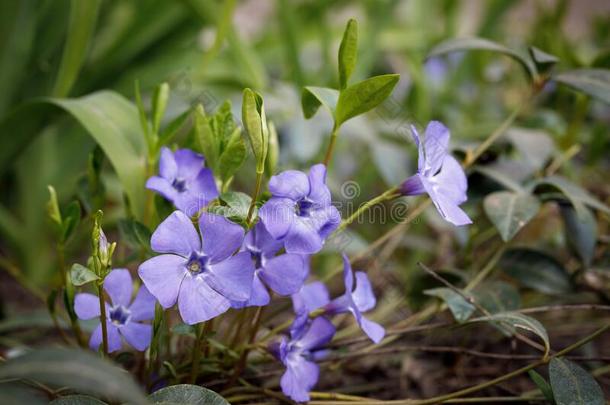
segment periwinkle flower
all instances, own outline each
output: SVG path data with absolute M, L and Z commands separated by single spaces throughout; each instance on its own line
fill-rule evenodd
M 218 196 L 218 190 L 211 170 L 204 167 L 204 157 L 188 149 L 180 149 L 173 153 L 170 149 L 162 147 L 159 162 L 159 176 L 153 176 L 147 180 L 146 187 L 157 192 L 174 204 L 176 208 L 191 216 L 195 215 L 198 211 Z
M 309 316 L 311 312 L 323 307 L 330 302 L 330 296 L 328 290 L 323 282 L 315 281 L 302 286 L 300 290 L 291 296 L 295 315 L 295 320 L 291 326 L 291 331 L 299 330 L 311 321 Z
M 411 195 L 428 194 L 442 217 L 453 224 L 458 226 L 472 223 L 469 216 L 458 206 L 467 200 L 467 178 L 461 166 L 448 152 L 448 147 L 450 136 L 449 130 L 441 123 L 437 121 L 431 121 L 426 128 L 424 139 L 421 140 L 416 129 L 412 126 L 412 134 L 415 142 L 418 147 L 418 173 L 404 181 L 400 188 L 402 194 L 407 196 Z
M 375 343 L 379 343 L 383 338 L 385 334 L 384 328 L 375 322 L 369 320 L 361 314 L 374 308 L 376 304 L 376 300 L 370 282 L 366 273 L 358 271 L 354 274 L 347 256 L 343 253 L 345 293 L 324 306 L 325 309 L 328 314 L 334 314 L 348 312 L 352 313 L 363 332 Z M 356 284 L 354 288 L 354 277 Z
M 273 238 L 266 229 L 262 222 L 258 222 L 245 236 L 241 251 L 249 253 L 255 267 L 251 296 L 247 302 L 235 302 L 232 307 L 239 308 L 250 306 L 263 306 L 269 304 L 270 296 L 265 285 L 280 296 L 285 296 L 293 294 L 301 288 L 308 274 L 308 265 L 307 258 L 301 254 L 285 253 L 275 256 L 283 248 L 283 243 Z
M 333 324 L 324 317 L 317 317 L 309 324 L 292 331 L 290 339 L 283 337 L 271 350 L 286 367 L 286 371 L 282 376 L 280 382 L 283 393 L 295 401 L 300 402 L 309 401 L 310 397 L 309 392 L 317 382 L 319 377 L 319 366 L 314 362 L 323 358 L 328 353 L 322 347 L 331 341 L 336 330 Z
M 110 298 L 111 302 L 105 304 L 108 345 L 108 352 L 118 351 L 122 347 L 121 335 L 135 350 L 144 351 L 150 344 L 152 333 L 152 325 L 140 322 L 154 319 L 155 299 L 143 285 L 133 301 L 131 300 L 133 287 L 131 275 L 127 269 L 113 269 L 104 280 L 103 288 Z M 75 296 L 74 308 L 77 315 L 80 319 L 87 320 L 100 316 L 100 305 L 98 296 L 88 293 L 80 293 Z M 90 337 L 89 345 L 93 350 L 97 350 L 102 342 L 102 327 L 101 322 Z
M 143 282 L 164 308 L 169 308 L 177 302 L 182 319 L 188 324 L 194 324 L 214 318 L 229 309 L 232 301 L 245 301 L 250 298 L 254 271 L 254 265 L 248 252 L 240 252 L 233 254 L 241 247 L 244 237 L 244 231 L 242 227 L 219 215 L 204 213 L 199 218 L 200 236 L 189 217 L 181 211 L 175 211 L 160 224 L 153 234 L 151 240 L 151 247 L 154 251 L 162 254 L 152 258 L 141 264 L 138 271 Z
M 322 164 L 318 164 L 311 167 L 309 174 L 294 170 L 285 171 L 272 177 L 268 185 L 272 196 L 259 210 L 259 217 L 271 235 L 276 239 L 283 241 L 286 251 L 290 253 L 309 254 L 315 253 L 322 249 L 325 240 L 338 226 L 340 222 L 340 213 L 331 203 L 331 196 L 330 191 L 326 185 L 326 167 Z

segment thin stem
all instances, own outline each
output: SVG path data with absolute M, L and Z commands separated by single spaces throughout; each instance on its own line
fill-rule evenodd
M 100 318 L 102 330 L 102 352 L 105 358 L 108 354 L 108 345 L 107 322 L 106 324 L 107 317 L 104 296 L 103 285 L 100 283 L 98 283 L 98 293 L 100 309 Z
M 251 346 L 255 339 L 261 322 L 263 306 L 257 307 L 247 343 L 243 349 L 234 372 L 227 386 L 233 385 L 235 381 L 239 378 L 245 367 L 247 358 L 250 351 Z
M 341 232 L 345 228 L 356 220 L 367 210 L 373 206 L 380 203 L 391 200 L 401 195 L 400 194 L 398 187 L 393 187 L 376 197 L 368 201 L 363 204 L 350 216 L 346 219 L 342 221 L 340 225 L 335 232 Z
M 339 126 L 335 123 L 334 123 L 329 142 L 323 163 L 328 168 L 330 161 L 331 161 L 334 148 L 338 134 Z
M 199 323 L 196 327 L 196 338 L 193 346 L 192 359 L 191 371 L 190 378 L 190 383 L 195 384 L 198 376 L 201 354 L 201 344 L 202 338 L 204 334 L 203 330 L 203 324 Z
M 249 207 L 246 221 L 248 225 L 248 227 L 251 223 L 252 218 L 256 204 L 258 196 L 259 195 L 262 183 L 262 180 L 264 172 L 257 172 L 256 177 L 256 181 L 255 190 Z

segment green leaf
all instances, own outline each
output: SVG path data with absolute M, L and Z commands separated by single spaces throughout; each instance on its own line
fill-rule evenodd
M 190 336 L 195 337 L 196 335 L 196 330 L 194 326 L 183 323 L 181 323 L 172 327 L 171 331 L 174 334 L 186 336 Z
M 133 248 L 142 248 L 146 250 L 150 250 L 151 231 L 142 223 L 133 219 L 128 218 L 126 219 L 120 219 L 118 223 L 118 227 L 121 234 L 121 238 Z
M 205 157 L 207 166 L 215 169 L 217 164 L 218 158 L 220 154 L 220 143 L 211 127 L 210 119 L 206 114 L 203 106 L 200 104 L 195 108 L 194 115 L 194 120 L 195 124 L 194 126 L 196 137 L 200 150 Z
M 446 303 L 453 315 L 456 321 L 460 323 L 467 321 L 474 312 L 476 308 L 463 297 L 461 295 L 449 288 L 441 287 L 442 288 L 437 288 L 425 290 L 424 294 L 441 298 Z
M 550 384 L 538 373 L 534 370 L 530 370 L 528 373 L 532 380 L 540 390 L 544 396 L 550 403 L 554 403 L 553 393 Z
M 90 352 L 77 349 L 55 348 L 46 348 L 32 351 L 21 356 L 10 359 L 0 365 L 0 379 L 16 378 L 27 379 L 58 387 L 68 387 L 78 392 L 107 397 L 115 400 L 139 404 L 147 404 L 147 400 L 139 386 L 127 372 L 106 360 L 102 359 Z
M 160 389 L 148 397 L 151 402 L 157 404 L 193 405 L 229 405 L 229 403 L 222 397 L 213 391 L 199 386 L 186 384 L 179 384 Z
M 581 187 L 560 176 L 550 176 L 533 182 L 529 186 L 529 188 L 537 193 L 545 191 L 545 188 L 551 188 L 560 191 L 570 202 L 575 209 L 579 216 L 586 215 L 584 212 L 584 204 L 610 215 L 610 207 L 598 200 Z
M 70 270 L 70 278 L 73 285 L 78 286 L 82 286 L 89 283 L 94 281 L 99 280 L 99 277 L 92 271 L 86 267 L 81 265 L 82 264 L 74 263 Z
M 521 64 L 530 78 L 534 78 L 537 74 L 535 66 L 531 59 L 526 55 L 520 52 L 484 38 L 474 38 L 465 38 L 449 39 L 438 44 L 428 53 L 427 58 L 441 55 L 457 51 L 475 50 L 496 52 L 509 56 Z
M 498 265 L 505 273 L 521 282 L 525 286 L 547 294 L 563 294 L 571 291 L 571 287 L 569 275 L 563 266 L 556 260 L 543 252 L 527 248 L 515 248 L 504 253 Z
M 264 167 L 268 145 L 268 132 L 262 96 L 248 88 L 246 88 L 243 93 L 242 116 L 242 120 L 252 148 L 252 150 L 257 162 L 257 173 L 263 173 Z
M 472 294 L 478 303 L 489 312 L 492 313 L 514 311 L 520 308 L 521 302 L 518 290 L 512 285 L 502 281 L 489 281 L 480 285 Z
M 68 206 L 65 211 L 62 227 L 62 240 L 64 243 L 67 242 L 80 222 L 81 216 L 81 209 L 80 204 L 77 200 L 73 200 Z
M 540 203 L 537 198 L 529 194 L 506 191 L 500 191 L 489 194 L 484 200 L 484 208 L 487 215 L 499 232 L 501 237 L 505 242 L 511 240 L 517 233 L 522 228 L 537 214 L 540 208 Z
M 471 170 L 478 172 L 492 180 L 505 188 L 515 192 L 523 192 L 523 187 L 517 182 L 508 176 L 504 173 L 498 170 L 488 167 L 480 165 L 475 165 Z
M 350 19 L 347 23 L 338 53 L 338 63 L 340 87 L 342 89 L 346 89 L 348 81 L 356 64 L 358 43 L 358 25 L 356 20 Z
M 351 118 L 364 113 L 374 108 L 383 102 L 391 93 L 399 79 L 399 74 L 388 74 L 373 77 L 357 83 L 344 89 L 340 93 L 335 113 L 335 119 L 336 125 L 340 125 Z
M 49 405 L 104 405 L 107 403 L 95 398 L 90 396 L 84 395 L 67 395 L 69 396 L 64 396 L 54 400 L 49 403 Z
M 265 171 L 268 178 L 274 175 L 277 165 L 279 157 L 279 144 L 278 135 L 274 124 L 270 120 L 269 125 L 269 140 L 267 156 L 265 166 Z
M 334 118 L 334 116 L 339 96 L 339 91 L 330 88 L 307 86 L 302 89 L 301 98 L 301 103 L 304 116 L 307 119 L 311 118 L 317 111 L 322 104 L 328 110 Z
M 529 52 L 531 57 L 533 61 L 536 66 L 538 72 L 545 73 L 549 71 L 553 66 L 559 62 L 559 59 L 555 56 L 547 53 L 533 46 L 529 48 Z
M 535 334 L 541 338 L 545 347 L 545 354 L 548 354 L 550 347 L 550 343 L 547 331 L 541 323 L 535 319 L 517 312 L 503 312 L 494 314 L 490 316 L 486 316 L 470 320 L 469 322 L 484 322 L 499 323 L 504 327 L 508 326 L 513 334 L 515 329 L 521 329 L 526 330 Z
M 52 220 L 57 227 L 61 227 L 62 223 L 63 222 L 55 188 L 49 184 L 48 189 L 50 195 L 49 199 L 47 203 L 47 210 L 49 218 Z
M 582 92 L 608 104 L 610 104 L 610 69 L 574 69 L 576 70 L 567 71 L 553 76 L 553 79 L 559 83 L 566 85 L 578 91 Z
M 223 182 L 227 182 L 237 171 L 241 167 L 245 161 L 247 156 L 247 152 L 245 143 L 241 134 L 241 129 L 237 126 L 232 134 L 228 139 L 226 145 L 225 144 L 218 163 L 218 174 Z
M 221 194 L 219 198 L 221 205 L 211 207 L 211 211 L 217 214 L 222 215 L 235 222 L 242 223 L 246 222 L 247 215 L 251 201 L 251 197 L 245 193 L 229 191 Z M 255 214 L 253 218 L 256 218 L 256 211 Z
M 549 374 L 553 395 L 557 405 L 601 405 L 605 404 L 604 394 L 598 383 L 595 380 L 588 372 L 578 365 L 564 358 L 552 358 L 549 367 Z
M 64 97 L 68 95 L 76 79 L 88 48 L 90 39 L 94 31 L 101 0 L 93 0 L 84 2 L 79 0 L 72 0 L 70 3 L 70 14 L 68 30 L 64 49 L 57 77 L 54 85 L 53 96 L 58 97 Z
M 584 265 L 588 267 L 591 265 L 593 259 L 597 237 L 597 223 L 595 217 L 589 209 L 585 208 L 581 215 L 577 215 L 575 210 L 572 206 L 560 204 L 561 213 L 564 223 L 565 236 L 569 246 L 573 248 L 581 259 Z
M 167 145 L 182 129 L 186 127 L 189 122 L 189 118 L 193 110 L 189 109 L 184 112 L 172 120 L 162 131 L 159 136 L 159 142 L 158 140 L 160 146 Z
M 23 383 L 17 381 L 15 382 L 0 383 L 0 403 L 5 404 L 16 404 L 39 405 L 46 405 L 49 403 L 46 395 Z
M 166 109 L 169 98 L 169 84 L 164 82 L 157 86 L 154 91 L 152 99 L 152 121 L 153 133 L 158 134 L 161 122 Z

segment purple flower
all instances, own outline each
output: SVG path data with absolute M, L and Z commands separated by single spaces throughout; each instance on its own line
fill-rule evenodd
M 200 236 L 188 216 L 180 211 L 175 211 L 158 226 L 151 238 L 151 246 L 154 251 L 164 254 L 152 258 L 141 264 L 138 271 L 145 285 L 165 309 L 172 306 L 177 302 L 182 319 L 188 324 L 195 324 L 213 318 L 229 309 L 232 301 L 247 301 L 250 297 L 254 271 L 254 266 L 249 253 L 241 252 L 234 254 L 240 247 L 244 238 L 244 231 L 242 227 L 219 215 L 204 213 L 199 218 Z
M 132 279 L 128 269 L 114 269 L 105 277 L 103 288 L 110 298 L 112 303 L 105 303 L 107 323 L 108 351 L 113 352 L 121 348 L 121 336 L 133 347 L 140 351 L 145 350 L 150 344 L 153 326 L 139 322 L 153 319 L 155 310 L 155 299 L 143 285 L 132 303 L 131 299 L 133 288 Z M 76 295 L 74 308 L 77 315 L 80 319 L 87 320 L 100 316 L 99 297 L 88 293 L 81 293 Z M 93 350 L 97 350 L 102 342 L 102 327 L 101 322 L 90 337 L 89 345 Z
M 355 272 L 356 285 L 354 289 L 354 274 L 347 256 L 343 253 L 345 293 L 341 296 L 335 299 L 324 307 L 329 314 L 334 314 L 348 312 L 352 313 L 360 327 L 369 338 L 375 343 L 379 343 L 383 338 L 385 334 L 384 328 L 380 325 L 364 317 L 362 313 L 367 311 L 375 307 L 376 301 L 368 276 L 363 272 Z
M 276 356 L 286 367 L 286 372 L 282 375 L 280 383 L 283 393 L 295 401 L 304 402 L 310 399 L 309 392 L 318 381 L 319 373 L 319 368 L 315 361 L 321 359 L 327 354 L 327 350 L 321 350 L 322 346 L 331 341 L 336 331 L 334 325 L 324 317 L 317 317 L 310 324 L 293 332 L 290 339 L 283 337 L 272 350 Z
M 310 322 L 309 313 L 324 306 L 330 302 L 329 292 L 323 282 L 316 281 L 303 286 L 297 293 L 292 295 L 293 308 L 296 315 L 295 320 L 291 326 L 291 333 L 295 333 L 295 331 L 300 329 Z
M 153 176 L 146 182 L 146 187 L 157 192 L 170 201 L 180 210 L 191 216 L 195 215 L 202 208 L 218 196 L 218 190 L 212 172 L 208 169 L 203 167 L 204 163 L 204 157 L 188 149 L 179 149 L 173 154 L 170 149 L 162 147 L 159 163 L 159 176 Z
M 425 193 L 429 195 L 441 216 L 446 220 L 457 226 L 473 223 L 459 205 L 467 200 L 467 181 L 466 176 L 461 166 L 448 152 L 450 132 L 443 124 L 437 121 L 431 121 L 426 128 L 424 140 L 422 142 L 416 129 L 412 126 L 412 134 L 415 142 L 418 147 L 418 173 L 406 180 L 401 186 L 401 194 L 406 195 L 417 195 Z
M 266 229 L 262 222 L 258 222 L 245 236 L 241 251 L 249 253 L 255 268 L 251 296 L 248 301 L 232 303 L 234 308 L 241 308 L 247 306 L 263 306 L 269 303 L 270 297 L 265 284 L 278 295 L 283 296 L 294 294 L 301 288 L 308 274 L 308 265 L 306 257 L 299 254 L 287 253 L 276 256 L 277 252 L 283 247 L 283 243 L 273 238 Z
M 340 213 L 331 203 L 331 194 L 325 183 L 326 169 L 324 165 L 318 164 L 311 167 L 308 177 L 304 172 L 289 170 L 272 177 L 269 183 L 269 187 L 272 197 L 260 208 L 259 215 L 266 228 L 273 237 L 284 242 L 286 251 L 290 253 L 311 254 L 318 252 L 322 248 L 324 241 L 338 226 L 340 222 Z

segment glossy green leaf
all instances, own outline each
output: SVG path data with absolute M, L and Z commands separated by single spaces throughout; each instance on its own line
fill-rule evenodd
M 49 192 L 49 199 L 47 203 L 47 212 L 49 217 L 57 227 L 61 227 L 63 221 L 59 205 L 55 188 L 49 184 L 48 188 Z
M 317 111 L 321 105 L 328 109 L 331 115 L 334 116 L 339 96 L 339 91 L 333 89 L 321 87 L 308 86 L 303 88 L 301 95 L 301 103 L 304 116 L 308 119 L 312 117 Z
M 252 148 L 252 150 L 257 162 L 257 172 L 262 173 L 264 169 L 264 164 L 268 146 L 268 136 L 267 127 L 262 97 L 257 93 L 247 88 L 243 91 L 242 117 L 242 121 Z
M 242 166 L 246 159 L 247 155 L 247 151 L 245 143 L 241 134 L 241 130 L 238 126 L 229 137 L 224 146 L 218 162 L 218 174 L 223 182 L 230 180 L 239 168 Z
M 222 215 L 235 222 L 242 223 L 246 222 L 247 215 L 251 201 L 251 197 L 245 193 L 229 191 L 221 194 L 219 198 L 221 204 L 210 208 L 212 212 Z M 256 218 L 256 210 L 253 217 Z
M 88 1 L 72 0 L 70 3 L 70 14 L 68 30 L 64 49 L 58 73 L 53 92 L 53 96 L 58 97 L 64 97 L 68 95 L 77 77 L 89 45 L 90 39 L 94 31 L 101 0 L 92 0 Z
M 138 385 L 129 374 L 109 361 L 102 359 L 91 352 L 77 349 L 55 348 L 46 348 L 32 351 L 21 356 L 10 359 L 0 365 L 0 379 L 15 378 L 29 379 L 46 384 L 59 387 L 67 387 L 79 392 L 103 396 L 119 401 L 129 402 L 135 404 L 147 404 L 146 398 Z
M 67 395 L 69 396 L 64 396 L 54 400 L 49 403 L 49 405 L 104 405 L 107 403 L 95 398 L 90 396 L 84 395 Z
M 552 389 L 549 383 L 538 373 L 534 370 L 530 370 L 528 373 L 532 380 L 540 390 L 544 396 L 550 403 L 554 403 L 554 399 Z
M 508 326 L 509 330 L 514 329 L 519 329 L 526 330 L 535 334 L 542 339 L 547 355 L 550 349 L 550 343 L 547 331 L 541 323 L 535 319 L 517 312 L 503 312 L 473 319 L 468 322 L 482 322 L 499 323 L 504 328 Z
M 437 44 L 427 55 L 428 58 L 445 54 L 457 51 L 466 51 L 471 50 L 488 51 L 500 53 L 509 56 L 521 64 L 531 78 L 535 77 L 537 72 L 535 67 L 529 56 L 513 49 L 487 39 L 474 37 L 472 38 L 464 38 L 450 39 Z
M 222 397 L 213 391 L 199 386 L 187 384 L 179 384 L 160 389 L 149 396 L 149 400 L 155 404 L 195 405 L 229 405 L 229 403 Z
M 562 216 L 564 223 L 565 236 L 568 243 L 581 259 L 584 265 L 588 267 L 591 265 L 594 255 L 597 237 L 597 222 L 595 217 L 589 209 L 585 208 L 581 215 L 578 215 L 573 207 L 568 205 L 562 204 L 560 207 Z
M 540 208 L 540 203 L 536 197 L 529 194 L 506 191 L 500 191 L 487 195 L 484 201 L 484 208 L 487 215 L 497 229 L 504 241 L 509 241 L 516 235 L 518 231 L 526 225 L 538 212 Z
M 205 156 L 207 166 L 214 168 L 216 167 L 220 153 L 220 143 L 211 127 L 210 119 L 205 112 L 204 107 L 200 104 L 195 108 L 194 115 L 194 126 L 197 143 L 201 153 Z
M 501 258 L 498 265 L 505 273 L 514 278 L 526 286 L 547 294 L 563 294 L 571 291 L 570 277 L 566 270 L 557 260 L 543 252 L 527 248 L 517 248 L 506 251 Z
M 608 104 L 610 104 L 610 69 L 574 69 L 576 70 L 567 71 L 553 76 L 553 79 L 559 83 L 566 85 L 576 90 L 584 93 Z
M 602 389 L 592 376 L 588 372 L 578 365 L 564 358 L 552 358 L 549 367 L 550 382 L 553 391 L 553 395 L 557 405 L 602 405 L 606 403 Z
M 398 82 L 399 78 L 399 74 L 388 74 L 373 77 L 357 83 L 342 90 L 339 96 L 335 113 L 335 119 L 336 125 L 340 125 L 349 119 L 364 113 L 376 107 L 387 99 Z
M 358 44 L 358 25 L 356 20 L 350 19 L 347 23 L 338 53 L 338 64 L 340 88 L 345 89 L 356 64 Z
M 549 188 L 557 190 L 567 199 L 568 199 L 579 215 L 584 215 L 584 205 L 597 209 L 610 215 L 610 207 L 609 207 L 590 194 L 585 189 L 562 177 L 558 176 L 550 176 L 545 178 L 535 181 L 530 184 L 530 189 L 534 190 L 537 193 L 544 192 L 546 188 Z
M 91 270 L 84 266 L 80 264 L 76 263 L 71 267 L 70 272 L 70 278 L 73 285 L 78 286 L 82 286 L 89 283 L 94 281 L 99 280 L 99 277 Z
M 474 312 L 476 308 L 461 295 L 449 288 L 441 287 L 442 288 L 437 288 L 425 290 L 424 294 L 441 298 L 446 303 L 453 315 L 456 321 L 460 323 L 467 321 Z

